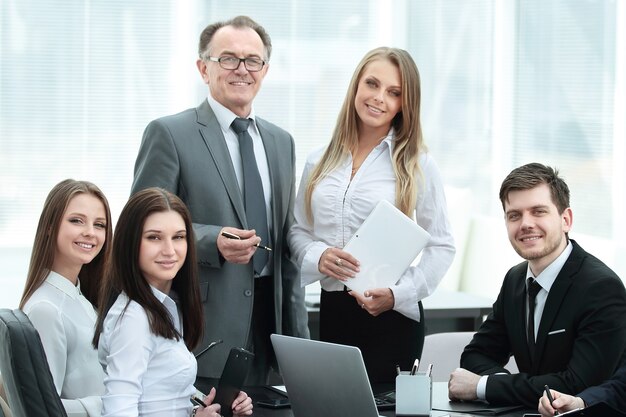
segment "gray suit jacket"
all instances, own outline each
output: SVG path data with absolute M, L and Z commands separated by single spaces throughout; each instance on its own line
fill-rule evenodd
M 145 130 L 135 166 L 132 193 L 153 186 L 162 187 L 178 195 L 187 205 L 191 213 L 197 245 L 201 294 L 204 305 L 205 333 L 201 348 L 216 340 L 225 341 L 206 353 L 198 362 L 198 377 L 219 377 L 231 347 L 246 347 L 248 342 L 253 304 L 254 283 L 252 263 L 242 265 L 225 262 L 218 252 L 216 240 L 219 232 L 225 226 L 248 229 L 242 194 L 240 190 L 225 139 L 213 112 L 206 100 L 197 107 L 152 121 Z M 256 122 L 266 150 L 272 189 L 271 207 L 273 228 L 271 242 L 274 270 L 275 327 L 278 333 L 308 338 L 307 313 L 304 304 L 304 290 L 300 285 L 297 268 L 291 260 L 286 235 L 293 221 L 293 206 L 295 195 L 295 155 L 293 138 L 285 130 L 257 117 Z

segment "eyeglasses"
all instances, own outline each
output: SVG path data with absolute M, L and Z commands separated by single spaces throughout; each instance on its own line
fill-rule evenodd
M 239 68 L 242 61 L 247 71 L 252 72 L 256 72 L 262 69 L 266 62 L 264 60 L 255 57 L 239 58 L 231 56 L 222 56 L 218 58 L 208 56 L 206 58 L 207 60 L 219 63 L 220 67 L 227 70 L 235 70 Z

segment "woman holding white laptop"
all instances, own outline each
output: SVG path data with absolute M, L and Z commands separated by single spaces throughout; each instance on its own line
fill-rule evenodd
M 421 356 L 424 338 L 423 313 L 420 300 L 432 294 L 452 262 L 455 250 L 448 220 L 444 191 L 438 168 L 433 158 L 427 153 L 423 142 L 420 121 L 420 85 L 418 69 L 408 53 L 402 49 L 381 47 L 367 53 L 355 70 L 330 143 L 327 147 L 313 152 L 307 159 L 295 206 L 295 223 L 288 235 L 291 249 L 301 269 L 302 286 L 319 281 L 322 287 L 320 314 L 320 340 L 357 346 L 361 349 L 370 379 L 376 382 L 392 382 L 396 375 L 396 365 L 408 370 L 415 359 Z M 381 199 L 391 202 L 406 215 L 415 218 L 418 224 L 431 234 L 431 240 L 424 249 L 419 263 L 408 268 L 396 284 L 388 288 L 372 288 L 361 294 L 349 291 L 344 284 L 359 272 L 359 261 L 342 249 Z

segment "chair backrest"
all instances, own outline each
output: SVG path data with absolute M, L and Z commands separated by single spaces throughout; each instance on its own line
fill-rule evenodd
M 0 371 L 2 375 L 10 409 L 14 417 L 67 417 L 66 413 L 55 387 L 44 350 L 38 333 L 26 315 L 20 310 L 0 309 Z
M 420 363 L 420 371 L 425 371 L 427 364 L 433 363 L 432 378 L 433 382 L 447 382 L 452 371 L 460 366 L 460 357 L 465 347 L 470 341 L 474 333 L 472 332 L 449 332 L 445 333 L 430 334 L 425 337 L 424 346 Z
M 4 389 L 4 383 L 1 372 L 0 373 L 0 417 L 12 417 L 12 414 L 8 406 L 6 393 Z
M 0 417 L 6 417 L 9 415 L 10 411 L 10 410 L 2 397 L 0 397 Z
M 433 363 L 432 377 L 433 382 L 447 382 L 452 372 L 460 366 L 460 360 L 462 352 L 472 339 L 474 332 L 448 332 L 428 335 L 425 338 L 423 351 L 420 363 L 420 371 L 425 370 L 426 364 Z M 512 356 L 505 368 L 512 373 L 518 373 L 518 368 Z

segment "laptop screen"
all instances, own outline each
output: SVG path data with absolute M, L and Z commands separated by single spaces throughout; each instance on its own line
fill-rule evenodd
M 294 417 L 343 417 L 348 416 L 379 417 L 374 398 L 360 350 L 355 347 L 273 334 L 271 339 L 291 405 Z

